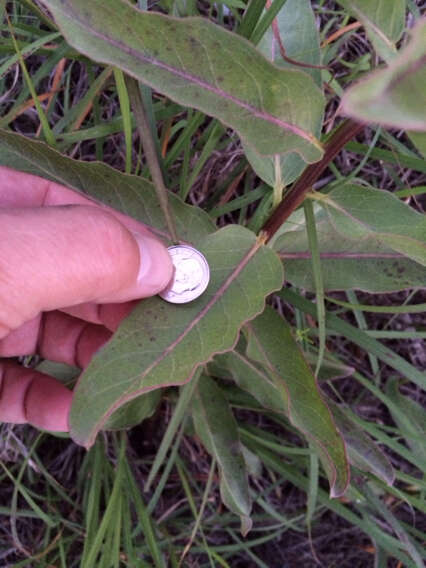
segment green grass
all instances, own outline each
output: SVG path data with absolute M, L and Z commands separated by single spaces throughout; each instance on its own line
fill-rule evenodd
M 414 316 L 424 309 L 424 296 L 411 301 L 408 291 L 393 296 L 382 306 L 383 297 L 359 292 L 328 296 L 324 294 L 314 215 L 310 201 L 305 208 L 316 286 L 316 302 L 302 290 L 289 287 L 274 298 L 274 305 L 286 313 L 299 333 L 304 349 L 318 356 L 318 370 L 325 355 L 357 369 L 350 378 L 327 380 L 326 391 L 344 404 L 346 414 L 386 453 L 395 469 L 396 480 L 392 488 L 373 475 L 352 468 L 354 482 L 343 500 L 330 500 L 316 456 L 286 419 L 260 407 L 256 401 L 231 389 L 224 389 L 238 419 L 241 440 L 248 453 L 253 501 L 252 530 L 245 539 L 240 534 L 240 520 L 221 504 L 217 467 L 196 438 L 188 415 L 196 379 L 181 389 L 168 389 L 155 416 L 134 431 L 101 435 L 88 453 L 67 440 L 25 427 L 2 426 L 0 482 L 0 564 L 17 567 L 102 568 L 188 566 L 283 566 L 276 549 L 284 550 L 292 567 L 300 556 L 307 566 L 314 566 L 314 553 L 328 566 L 421 567 L 426 535 L 424 457 L 418 449 L 424 438 L 424 426 L 415 421 L 407 423 L 406 398 L 420 406 L 426 377 L 407 356 L 425 336 L 424 323 Z M 18 130 L 39 137 L 62 152 L 76 158 L 105 160 L 125 172 L 150 176 L 140 147 L 133 137 L 138 121 L 132 112 L 122 71 L 98 67 L 65 45 L 51 21 L 33 2 L 16 0 L 7 4 L 13 35 L 4 22 L 0 54 L 0 92 L 12 94 L 1 100 L 0 127 Z M 196 111 L 185 109 L 143 87 L 141 93 L 160 170 L 167 186 L 191 204 L 200 204 L 218 223 L 237 222 L 258 230 L 270 211 L 273 190 L 255 177 L 237 143 L 220 123 Z M 426 165 L 406 137 L 377 130 L 371 134 L 373 141 L 349 142 L 345 149 L 356 166 L 348 169 L 341 157 L 335 160 L 322 190 L 326 192 L 352 175 L 380 186 L 382 180 L 402 200 L 424 195 Z M 352 31 L 338 40 L 340 62 L 330 84 L 337 93 L 359 77 L 371 60 L 347 47 L 358 31 Z M 271 21 L 263 12 L 265 1 L 252 0 L 244 16 L 233 18 L 235 32 L 258 43 Z M 322 19 L 322 40 L 349 21 L 347 14 L 323 0 L 313 3 Z M 49 109 L 37 97 L 49 91 L 51 77 L 63 57 L 68 61 Z M 337 43 L 323 48 L 323 58 L 328 64 L 336 58 Z M 399 399 L 391 394 L 386 386 L 396 376 L 402 388 Z M 21 67 L 15 91 L 12 87 L 17 63 Z M 409 1 L 409 8 L 417 18 L 417 4 Z M 283 0 L 274 0 L 272 7 L 279 9 Z M 26 105 L 32 96 L 35 105 Z

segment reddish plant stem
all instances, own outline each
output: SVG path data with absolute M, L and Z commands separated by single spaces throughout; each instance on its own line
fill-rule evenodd
M 325 145 L 324 156 L 319 162 L 309 165 L 293 186 L 290 192 L 281 202 L 263 226 L 262 231 L 265 235 L 266 241 L 270 239 L 291 214 L 303 201 L 305 197 L 319 177 L 344 146 L 363 129 L 365 125 L 354 121 L 350 119 L 346 119 L 336 130 Z

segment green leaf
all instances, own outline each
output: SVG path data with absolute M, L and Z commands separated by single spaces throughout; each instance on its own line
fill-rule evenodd
M 322 157 L 322 147 L 312 133 L 312 116 L 317 116 L 323 105 L 323 97 L 309 76 L 297 70 L 279 70 L 265 59 L 248 41 L 202 18 L 175 18 L 152 12 L 142 12 L 126 2 L 115 0 L 44 0 L 43 4 L 48 7 L 68 42 L 77 49 L 94 60 L 116 66 L 182 105 L 196 108 L 217 118 L 237 131 L 242 139 L 254 147 L 261 154 L 285 153 L 291 150 L 300 153 L 308 163 L 316 161 Z
M 326 352 L 318 376 L 318 381 L 332 381 L 350 376 L 354 373 L 355 369 L 338 361 L 332 360 L 327 358 L 327 354 Z M 313 371 L 317 365 L 318 355 L 310 351 L 305 353 L 305 356 Z
M 160 444 L 157 448 L 155 458 L 152 464 L 144 486 L 144 491 L 149 492 L 151 486 L 160 468 L 164 465 L 162 476 L 165 484 L 167 472 L 171 466 L 167 465 L 173 463 L 172 456 L 176 454 L 179 444 L 178 442 L 183 434 L 185 428 L 187 416 L 187 409 L 192 398 L 193 393 L 198 382 L 201 372 L 201 368 L 194 373 L 190 383 L 183 386 L 179 391 L 179 395 L 166 429 Z M 158 498 L 157 493 L 159 486 L 158 484 L 156 490 L 150 501 L 149 508 L 153 511 Z M 173 443 L 169 459 L 166 463 L 166 456 Z
M 377 123 L 387 126 L 421 132 L 426 130 L 426 20 L 422 19 L 413 31 L 411 41 L 391 63 L 388 68 L 374 72 L 365 79 L 347 90 L 342 100 L 342 112 L 359 120 Z
M 426 132 L 415 132 L 411 131 L 407 133 L 407 134 L 422 156 L 426 159 Z
M 316 449 L 329 479 L 331 496 L 336 497 L 344 493 L 350 480 L 344 443 L 335 425 L 331 414 L 317 386 L 314 375 L 292 335 L 288 324 L 271 308 L 267 307 L 265 311 L 248 325 L 248 341 L 247 356 L 263 364 L 274 381 L 280 396 L 286 407 L 286 413 L 292 424 L 302 432 Z
M 222 500 L 231 511 L 243 517 L 249 517 L 251 509 L 251 505 L 246 468 L 241 445 L 236 421 L 226 399 L 219 388 L 213 380 L 206 376 L 202 375 L 195 391 L 192 403 L 192 415 L 196 432 L 212 457 L 216 459 L 220 469 L 220 487 Z
M 46 374 L 51 376 L 64 383 L 68 383 L 75 380 L 78 376 L 81 370 L 77 367 L 66 364 L 45 359 L 34 368 L 39 372 Z
M 345 184 L 326 194 L 313 194 L 314 198 L 318 199 L 321 205 L 326 211 L 330 221 L 341 236 L 345 238 L 356 239 L 375 238 L 380 244 L 414 260 L 426 267 L 426 218 L 407 205 L 389 192 L 353 184 Z
M 313 11 L 310 0 L 287 0 L 275 20 L 287 56 L 302 63 L 321 65 L 321 57 L 319 35 Z M 295 152 L 275 158 L 260 155 L 249 145 L 244 143 L 244 149 L 248 160 L 259 177 L 269 185 L 273 187 L 277 184 L 285 187 L 294 181 L 300 174 L 306 166 L 306 162 Z M 296 67 L 282 58 L 277 40 L 274 35 L 272 28 L 270 27 L 260 42 L 258 48 L 265 57 L 283 69 L 298 69 L 310 75 L 318 86 L 321 87 L 321 70 L 315 69 Z M 317 137 L 320 134 L 323 116 L 323 108 L 318 108 L 317 114 L 313 115 L 311 128 Z
M 0 129 L 0 165 L 6 166 L 51 180 L 83 193 L 118 210 L 150 226 L 160 238 L 170 241 L 165 221 L 158 203 L 154 185 L 146 179 L 122 173 L 104 164 L 97 162 L 82 162 L 64 156 L 41 142 L 34 141 L 17 134 Z M 214 231 L 214 225 L 208 215 L 199 208 L 184 204 L 179 197 L 170 192 L 169 197 L 171 211 L 175 218 L 179 237 L 183 240 L 191 242 L 203 237 Z
M 338 290 L 359 289 L 371 292 L 389 292 L 416 287 L 422 287 L 426 279 L 426 269 L 416 262 L 391 249 L 388 245 L 381 242 L 376 234 L 366 228 L 364 234 L 355 237 L 337 231 L 332 218 L 324 209 L 316 207 L 316 225 L 325 290 Z M 286 279 L 296 286 L 314 292 L 315 288 L 311 258 L 303 215 L 296 211 L 282 227 L 282 231 L 273 244 L 273 248 L 278 251 L 286 269 Z M 377 212 L 377 218 L 387 209 L 379 208 Z M 395 224 L 399 220 L 396 215 Z M 407 210 L 408 206 L 401 203 Z
M 266 409 L 285 414 L 287 409 L 287 405 L 280 395 L 275 383 L 262 366 L 251 360 L 244 354 L 235 350 L 214 357 L 213 364 L 208 366 L 209 371 L 215 376 L 223 376 L 222 370 L 227 372 L 227 378 L 231 378 L 241 389 L 249 393 Z
M 261 461 L 257 455 L 246 447 L 247 446 L 242 445 L 241 447 L 244 460 L 247 471 L 249 475 L 255 478 L 260 479 L 262 476 L 262 470 L 263 466 Z
M 385 455 L 360 426 L 359 426 L 345 413 L 345 408 L 327 399 L 327 403 L 336 421 L 336 423 L 343 437 L 348 448 L 349 461 L 354 465 L 363 471 L 371 472 L 381 479 L 389 485 L 393 484 L 395 478 L 395 474 L 391 464 Z
M 317 66 L 321 66 L 321 56 L 319 32 L 315 20 L 315 15 L 310 0 L 286 0 L 284 5 L 278 14 L 275 20 L 286 56 L 300 63 Z M 284 60 L 280 52 L 280 47 L 271 27 L 267 31 L 258 45 L 258 49 L 269 59 L 282 68 L 295 69 L 296 65 Z M 318 87 L 322 88 L 321 75 L 321 70 L 307 67 L 298 67 L 313 78 Z
M 103 427 L 104 430 L 113 430 L 128 429 L 133 427 L 153 415 L 160 401 L 162 394 L 162 390 L 158 389 L 144 394 L 144 395 L 125 404 L 111 415 Z
M 283 277 L 281 263 L 273 251 L 261 243 L 253 233 L 239 226 L 228 226 L 205 238 L 197 247 L 205 256 L 210 266 L 211 278 L 208 289 L 201 297 L 186 305 L 169 304 L 158 297 L 145 300 L 138 305 L 129 317 L 124 320 L 115 335 L 94 357 L 82 375 L 75 390 L 70 419 L 71 434 L 76 442 L 89 446 L 93 443 L 96 434 L 113 412 L 123 404 L 145 392 L 166 386 L 182 384 L 190 380 L 198 366 L 208 361 L 214 354 L 232 349 L 235 344 L 240 327 L 263 310 L 266 295 L 282 287 Z
M 399 380 L 396 378 L 391 378 L 386 386 L 386 393 L 391 400 L 401 411 L 397 413 L 390 405 L 389 408 L 391 414 L 408 445 L 415 454 L 421 465 L 422 470 L 426 470 L 426 447 L 424 442 L 426 434 L 426 416 L 423 407 L 414 400 L 402 394 L 399 389 Z
M 213 365 L 209 366 L 209 370 L 220 369 L 226 370 L 239 387 L 251 395 L 260 403 L 263 408 L 282 414 L 287 414 L 287 405 L 284 401 L 275 383 L 267 373 L 244 355 L 235 351 L 221 355 L 215 356 Z M 386 457 L 377 446 L 364 432 L 360 427 L 347 416 L 343 408 L 337 405 L 327 398 L 327 404 L 331 411 L 335 422 L 347 446 L 350 462 L 362 470 L 374 473 L 388 484 L 392 484 L 394 479 L 393 469 Z M 329 367 L 326 360 L 321 369 L 319 379 L 335 379 L 334 373 L 339 369 L 339 364 L 335 362 L 335 368 Z M 325 370 L 329 370 L 329 376 L 320 377 Z M 309 362 L 309 354 L 304 354 Z M 342 368 L 351 369 L 344 366 L 340 364 Z M 342 376 L 342 369 L 339 374 Z
M 265 409 L 274 411 L 284 415 L 287 411 L 287 406 L 280 395 L 275 383 L 263 367 L 254 361 L 250 360 L 245 353 L 243 353 L 238 349 L 226 353 L 215 356 L 212 363 L 208 365 L 208 369 L 211 376 L 219 377 L 225 379 L 231 379 L 243 390 L 251 394 Z M 345 377 L 351 375 L 355 370 L 339 362 L 330 361 L 325 359 L 321 367 L 318 377 L 319 381 L 333 380 Z M 309 352 L 304 354 L 307 361 L 313 371 L 316 365 L 317 357 L 314 353 Z
M 368 36 L 374 47 L 380 56 L 387 61 L 395 57 L 397 52 L 395 43 L 401 38 L 405 28 L 405 22 L 406 0 L 338 0 L 349 12 L 365 26 Z

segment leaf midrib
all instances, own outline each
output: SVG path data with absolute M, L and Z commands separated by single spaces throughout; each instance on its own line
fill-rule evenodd
M 144 64 L 151 64 L 200 87 L 234 103 L 242 108 L 249 111 L 253 115 L 292 133 L 307 141 L 318 148 L 318 143 L 312 135 L 296 125 L 285 121 L 269 113 L 260 110 L 256 107 L 223 90 L 192 74 L 172 66 L 152 56 L 144 55 L 138 51 L 107 35 L 89 26 L 74 13 L 72 17 L 60 8 L 58 8 L 67 19 L 72 23 L 79 25 L 84 31 L 121 50 Z M 72 37 L 66 40 L 74 47 L 79 50 L 78 42 L 74 42 Z M 143 82 L 154 88 L 159 88 L 145 77 Z M 133 11 L 137 13 L 137 17 L 141 17 L 141 12 L 131 5 Z M 129 69 L 125 69 L 128 73 L 138 79 L 135 73 Z M 114 63 L 105 57 L 101 59 L 110 64 Z M 161 14 L 155 14 L 156 17 L 163 18 L 168 18 Z M 154 15 L 150 13 L 150 18 Z
M 137 375 L 137 380 L 140 381 L 144 378 L 164 360 L 213 307 L 220 299 L 232 283 L 239 275 L 253 257 L 264 244 L 258 238 L 225 281 L 214 294 L 209 301 L 191 321 L 189 325 L 185 328 L 173 342 L 164 349 L 159 357 L 156 358 L 142 373 Z M 124 403 L 134 398 L 145 391 L 148 387 L 143 387 L 136 390 L 132 390 L 133 382 L 128 388 L 126 392 L 122 394 L 94 426 L 90 435 L 87 441 L 87 448 L 92 444 L 97 432 L 101 429 L 111 414 Z M 192 374 L 198 366 L 206 362 L 211 357 L 209 356 L 207 360 L 196 363 L 191 371 L 188 380 L 192 377 Z M 229 350 L 228 348 L 222 351 L 218 351 L 215 353 L 223 353 Z
M 386 259 L 405 258 L 407 257 L 400 253 L 364 253 L 334 252 L 329 252 L 325 253 L 320 253 L 320 259 L 369 259 L 384 258 Z M 295 252 L 297 253 L 285 252 L 279 253 L 280 258 L 288 260 L 298 260 L 311 259 L 312 255 L 310 251 Z

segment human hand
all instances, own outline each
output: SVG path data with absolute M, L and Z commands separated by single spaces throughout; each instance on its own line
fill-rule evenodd
M 0 167 L 0 357 L 10 357 L 38 353 L 44 358 L 84 368 L 94 354 L 110 337 L 121 321 L 131 310 L 137 299 L 154 295 L 166 287 L 172 276 L 172 263 L 165 247 L 155 239 L 146 227 L 134 220 L 60 185 L 35 176 Z M 68 417 L 72 396 L 71 391 L 53 378 L 4 359 L 0 359 L 0 422 L 29 423 L 37 427 L 54 431 L 68 431 Z

